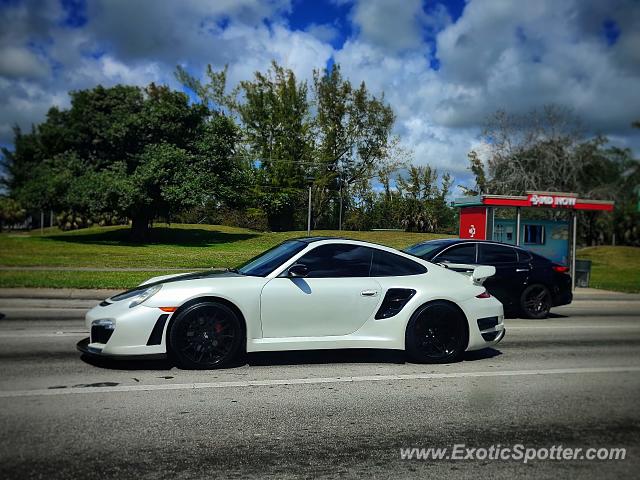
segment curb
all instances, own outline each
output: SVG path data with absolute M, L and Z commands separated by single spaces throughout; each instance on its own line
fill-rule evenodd
M 19 299 L 72 299 L 101 301 L 107 298 L 123 291 L 125 289 L 66 289 L 44 288 L 0 288 L 0 298 Z

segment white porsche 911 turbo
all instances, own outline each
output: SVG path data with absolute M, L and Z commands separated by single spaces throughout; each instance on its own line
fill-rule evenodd
M 494 267 L 479 266 L 470 277 L 388 247 L 360 241 L 323 237 L 310 237 L 285 241 L 235 269 L 174 275 L 152 278 L 136 288 L 111 297 L 89 311 L 85 318 L 91 335 L 77 344 L 82 353 L 107 357 L 138 357 L 169 356 L 182 368 L 219 368 L 228 365 L 245 352 L 353 348 L 375 348 L 405 350 L 413 362 L 446 363 L 454 361 L 465 351 L 476 350 L 497 344 L 504 337 L 503 306 L 481 286 L 482 281 L 495 273 Z

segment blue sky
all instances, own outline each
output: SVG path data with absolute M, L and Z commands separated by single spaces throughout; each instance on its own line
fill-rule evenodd
M 354 83 L 364 81 L 375 94 L 383 93 L 397 115 L 395 130 L 417 164 L 428 163 L 442 171 L 451 171 L 461 183 L 468 179 L 466 153 L 473 148 L 483 151 L 479 134 L 486 117 L 500 108 L 517 114 L 551 102 L 569 107 L 581 118 L 590 132 L 606 134 L 615 144 L 640 152 L 640 131 L 629 128 L 632 121 L 640 119 L 640 3 L 636 0 L 537 0 L 533 2 L 497 0 L 317 0 L 0 0 L 0 143 L 7 145 L 12 141 L 12 126 L 17 124 L 26 129 L 43 119 L 50 105 L 68 106 L 68 90 L 121 83 L 144 85 L 152 81 L 180 88 L 172 74 L 179 63 L 199 75 L 208 63 L 219 69 L 228 64 L 230 84 L 250 78 L 255 70 L 265 70 L 273 59 L 294 70 L 300 79 L 311 79 L 312 70 L 336 62 Z

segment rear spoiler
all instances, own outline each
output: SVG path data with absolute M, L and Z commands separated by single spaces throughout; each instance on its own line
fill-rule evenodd
M 470 278 L 472 283 L 476 285 L 482 285 L 485 280 L 490 277 L 496 274 L 496 270 L 494 266 L 479 266 L 474 269 L 472 274 Z

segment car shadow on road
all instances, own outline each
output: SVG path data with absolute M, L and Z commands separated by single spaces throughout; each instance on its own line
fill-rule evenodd
M 274 352 L 259 352 L 247 354 L 246 363 L 251 366 L 293 365 L 316 364 L 363 363 L 384 363 L 405 364 L 406 360 L 404 352 L 392 350 L 360 349 L 338 349 L 334 350 L 320 350 L 298 351 Z
M 229 369 L 248 366 L 322 365 L 327 364 L 346 364 L 350 363 L 363 364 L 378 364 L 383 363 L 400 365 L 413 363 L 403 351 L 376 349 L 341 349 L 337 350 L 322 350 L 271 352 L 256 352 L 248 354 L 224 368 Z M 170 359 L 146 360 L 132 360 L 100 358 L 87 355 L 81 355 L 81 360 L 93 366 L 104 369 L 111 370 L 173 370 L 176 366 Z M 465 353 L 461 359 L 465 362 L 489 359 L 502 354 L 499 350 L 492 348 L 487 348 L 482 350 Z
M 403 364 L 412 363 L 403 351 L 392 350 L 360 349 L 343 349 L 339 350 L 324 350 L 252 353 L 247 356 L 247 365 L 253 366 L 321 364 L 357 363 L 376 363 Z M 493 348 L 487 348 L 482 350 L 471 352 L 467 352 L 462 356 L 462 361 L 476 361 L 495 357 L 503 353 Z
M 115 359 L 95 357 L 90 355 L 82 354 L 79 358 L 86 363 L 95 367 L 110 370 L 170 370 L 175 367 L 169 359 L 145 360 L 135 360 Z
M 463 361 L 471 361 L 484 360 L 496 357 L 503 354 L 501 351 L 494 348 L 486 348 L 484 349 L 475 351 L 467 352 L 463 355 Z

